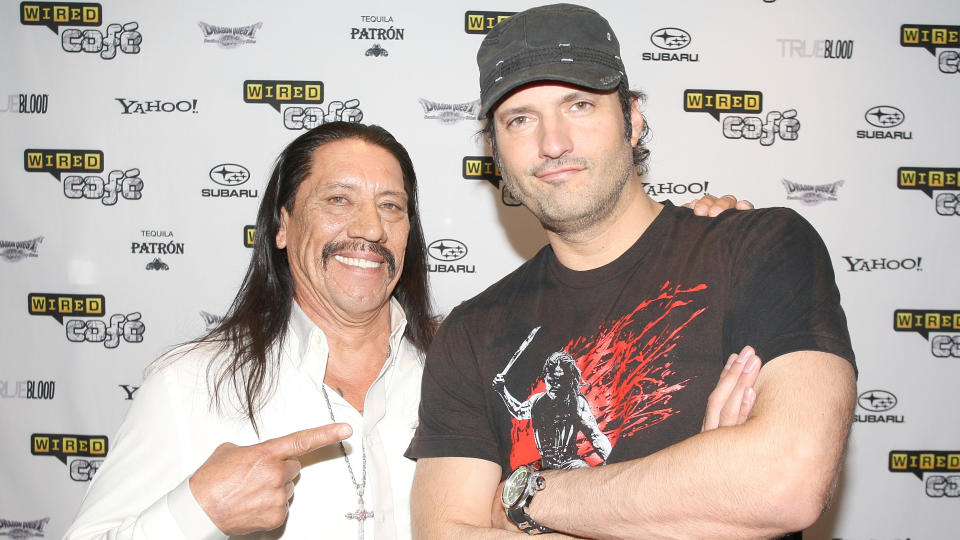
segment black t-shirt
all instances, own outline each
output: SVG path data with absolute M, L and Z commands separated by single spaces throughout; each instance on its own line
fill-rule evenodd
M 668 203 L 640 239 L 615 261 L 594 270 L 574 271 L 560 265 L 549 245 L 507 277 L 451 311 L 429 351 L 425 365 L 419 426 L 406 454 L 410 458 L 451 456 L 480 458 L 499 463 L 505 476 L 517 466 L 541 459 L 545 468 L 571 468 L 640 458 L 699 433 L 708 398 L 729 355 L 751 344 L 764 361 L 798 350 L 826 351 L 855 362 L 828 252 L 816 231 L 792 209 L 776 208 L 724 213 L 715 218 L 704 218 Z

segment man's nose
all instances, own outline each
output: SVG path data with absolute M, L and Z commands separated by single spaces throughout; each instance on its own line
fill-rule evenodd
M 366 240 L 375 243 L 380 243 L 385 239 L 386 231 L 383 224 L 383 220 L 376 206 L 373 202 L 366 202 L 359 205 L 352 216 L 347 229 L 347 235 L 351 238 L 357 238 Z
M 559 158 L 573 150 L 573 142 L 570 136 L 569 127 L 561 115 L 544 115 L 540 121 L 540 129 L 539 150 L 542 158 Z

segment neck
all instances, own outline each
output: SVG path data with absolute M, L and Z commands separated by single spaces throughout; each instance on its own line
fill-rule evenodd
M 646 230 L 662 209 L 663 205 L 650 199 L 642 188 L 639 177 L 634 177 L 625 187 L 615 206 L 606 217 L 581 230 L 569 232 L 560 232 L 546 231 L 548 240 L 560 263 L 573 270 L 583 271 L 601 267 L 615 260 L 632 246 Z
M 387 358 L 391 328 L 390 308 L 389 301 L 371 317 L 358 321 L 348 321 L 316 310 L 308 311 L 304 308 L 305 313 L 325 334 L 329 348 L 324 383 L 338 393 L 356 409 L 362 413 L 366 393 L 379 374 Z

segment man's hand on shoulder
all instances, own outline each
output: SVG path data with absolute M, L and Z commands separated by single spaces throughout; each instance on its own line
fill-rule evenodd
M 224 534 L 232 535 L 274 529 L 283 524 L 287 516 L 289 500 L 293 496 L 294 482 L 301 469 L 299 457 L 314 450 L 350 437 L 351 431 L 347 424 L 332 424 L 296 432 L 249 446 L 240 446 L 230 443 L 222 443 L 189 479 L 189 486 L 194 497 L 211 520 Z
M 746 200 L 738 200 L 736 196 L 728 194 L 720 197 L 719 198 L 709 194 L 705 194 L 702 198 L 687 203 L 681 206 L 693 209 L 694 213 L 699 216 L 707 216 L 714 217 L 726 210 L 733 208 L 737 210 L 749 210 L 754 208 L 753 204 Z

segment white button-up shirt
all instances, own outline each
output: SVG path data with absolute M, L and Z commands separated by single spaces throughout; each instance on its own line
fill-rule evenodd
M 191 494 L 187 480 L 222 442 L 249 445 L 297 431 L 332 423 L 321 390 L 329 351 L 326 336 L 294 302 L 273 389 L 258 415 L 259 438 L 235 399 L 225 401 L 220 410 L 211 405 L 207 369 L 213 355 L 211 347 L 202 346 L 168 362 L 147 377 L 116 436 L 109 441 L 108 456 L 92 481 L 76 519 L 64 537 L 71 539 L 216 539 L 227 538 L 212 523 Z M 423 356 L 403 336 L 406 320 L 400 304 L 391 298 L 391 353 L 366 395 L 362 415 L 333 390 L 326 389 L 337 421 L 351 424 L 353 435 L 343 442 L 358 482 L 363 481 L 362 446 L 366 449 L 367 475 L 364 499 L 366 510 L 375 515 L 364 522 L 365 537 L 379 540 L 411 537 L 409 498 L 415 462 L 402 457 L 416 426 Z M 359 523 L 344 514 L 358 510 L 358 496 L 339 445 L 334 444 L 300 458 L 303 465 L 284 527 L 243 538 L 358 538 Z

